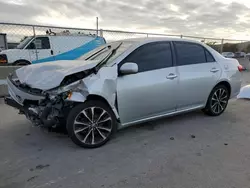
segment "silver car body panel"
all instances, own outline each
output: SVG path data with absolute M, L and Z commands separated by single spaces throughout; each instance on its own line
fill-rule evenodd
M 220 76 L 216 84 L 219 82 L 225 81 L 229 83 L 231 87 L 231 94 L 230 98 L 234 98 L 235 97 L 239 94 L 241 86 L 242 80 L 242 74 L 238 69 L 239 64 L 238 60 L 230 58 L 224 58 L 222 55 L 222 58 L 217 61 L 220 66 L 222 69 L 221 75 Z
M 84 102 L 87 98 L 89 95 L 93 95 L 100 96 L 106 100 L 119 120 L 119 116 L 117 111 L 115 107 L 116 94 L 117 82 L 117 65 L 110 67 L 103 67 L 99 70 L 97 74 L 92 74 L 89 76 L 81 80 L 83 81 L 78 88 L 75 89 L 78 90 L 73 92 L 71 97 L 67 99 L 69 101 Z
M 96 74 L 92 74 L 82 79 L 82 83 L 74 90 L 72 96 L 66 100 L 79 102 L 83 102 L 87 99 L 89 95 L 96 95 L 105 99 L 113 110 L 117 118 L 121 122 L 120 127 L 128 126 L 132 124 L 146 121 L 157 118 L 171 115 L 205 107 L 208 96 L 215 85 L 223 81 L 228 82 L 231 87 L 231 97 L 235 96 L 239 93 L 241 82 L 241 74 L 238 70 L 237 66 L 239 65 L 238 61 L 234 59 L 225 58 L 220 54 L 208 46 L 202 43 L 183 39 L 163 38 L 147 38 L 145 39 L 129 39 L 136 42 L 115 59 L 107 66 L 102 67 Z M 213 55 L 215 62 L 188 65 L 184 66 L 177 66 L 127 75 L 118 77 L 118 65 L 126 56 L 139 47 L 145 44 L 159 41 L 185 41 L 197 43 L 203 46 Z M 67 61 L 67 63 L 60 62 L 55 65 L 53 61 L 49 67 L 47 63 L 39 67 L 39 71 L 34 71 L 36 65 L 29 65 L 27 69 L 23 68 L 16 71 L 19 78 L 21 74 L 22 82 L 39 89 L 50 89 L 58 86 L 64 77 L 73 73 L 93 68 L 94 63 L 86 63 L 81 60 L 77 61 Z M 171 73 L 177 76 L 173 79 L 167 79 L 167 76 Z M 39 74 L 39 78 L 34 78 L 38 72 L 47 71 L 46 74 Z M 55 67 L 53 71 L 49 71 L 51 67 Z M 39 81 L 40 75 L 43 81 Z M 74 65 L 74 69 L 70 67 Z M 116 99 L 118 111 L 116 107 Z M 56 77 L 54 73 L 58 74 Z
M 176 96 L 178 99 L 177 109 L 180 110 L 184 110 L 188 108 L 194 108 L 201 105 L 201 106 L 205 106 L 206 104 L 207 99 L 211 91 L 219 79 L 219 78 L 221 74 L 221 69 L 217 62 L 208 62 L 210 63 L 192 64 L 193 65 L 178 66 L 177 68 L 178 74 L 177 72 L 178 78 L 178 85 L 177 89 Z M 212 69 L 217 69 L 217 72 L 211 72 Z
M 79 92 L 73 91 L 70 97 L 69 97 L 65 100 L 67 101 L 82 102 L 86 100 L 88 98 L 81 92 Z
M 155 120 L 160 118 L 172 116 L 187 112 L 194 111 L 192 110 L 197 110 L 203 108 L 203 106 L 201 105 L 199 106 L 194 107 L 190 108 L 187 108 L 183 110 L 178 110 L 171 112 L 170 112 L 163 114 L 152 116 L 145 118 L 140 119 L 135 121 L 133 121 L 121 124 L 119 128 L 122 128 L 132 125 L 145 122 Z
M 176 110 L 177 100 L 172 96 L 176 95 L 178 87 L 177 79 L 167 79 L 166 77 L 171 73 L 176 73 L 176 69 L 177 68 L 173 67 L 149 71 L 118 77 L 117 82 L 117 96 L 118 106 L 121 122 L 129 122 L 138 121 L 138 120 L 155 116 L 159 116 L 163 114 L 170 113 Z

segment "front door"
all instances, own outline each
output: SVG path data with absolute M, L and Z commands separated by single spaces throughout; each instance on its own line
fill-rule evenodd
M 53 53 L 52 48 L 51 50 L 51 45 L 48 37 L 37 37 L 31 42 L 27 48 L 28 50 L 29 48 L 29 52 L 31 59 L 32 63 L 38 63 L 50 61 L 54 60 Z
M 117 100 L 121 123 L 124 125 L 144 119 L 160 116 L 166 113 L 174 112 L 176 108 L 176 99 L 175 97 L 178 77 L 176 77 L 176 69 L 173 65 L 171 46 L 169 42 L 154 42 L 145 44 L 136 49 L 121 62 L 119 63 L 118 68 L 126 62 L 132 62 L 137 64 L 139 69 L 137 74 L 123 75 L 118 77 L 117 84 Z
M 194 43 L 186 42 L 174 42 L 176 52 L 177 60 L 177 73 L 179 77 L 178 97 L 178 101 L 177 110 L 183 110 L 200 106 L 205 105 L 208 97 L 211 91 L 217 82 L 221 73 L 220 67 L 208 50 L 207 50 L 202 46 L 198 44 Z

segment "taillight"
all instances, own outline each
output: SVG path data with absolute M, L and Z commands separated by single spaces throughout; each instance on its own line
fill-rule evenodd
M 7 56 L 4 54 L 0 54 L 0 64 L 4 64 L 7 63 Z
M 245 70 L 245 69 L 242 65 L 238 65 L 238 70 L 241 72 Z

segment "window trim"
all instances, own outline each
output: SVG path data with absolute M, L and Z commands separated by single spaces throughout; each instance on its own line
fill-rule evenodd
M 163 43 L 168 43 L 170 48 L 171 55 L 172 59 L 171 57 L 172 63 L 171 61 L 171 66 L 167 67 L 164 68 L 169 68 L 170 68 L 175 66 L 176 62 L 175 54 L 173 50 L 173 48 L 172 41 L 149 41 L 151 42 L 144 43 L 138 46 L 134 49 L 127 55 L 118 63 L 118 73 L 120 68 L 124 63 L 127 63 L 124 60 L 130 56 L 131 54 L 140 48 L 146 45 L 152 44 Z M 153 70 L 142 71 L 138 71 L 138 73 L 140 73 L 156 70 L 160 70 L 158 69 L 151 69 Z M 162 69 L 163 69 L 163 68 L 159 68 Z
M 206 51 L 210 54 L 214 61 L 212 62 L 216 62 L 215 58 L 214 57 L 209 50 L 208 50 L 202 45 L 194 42 L 184 41 L 172 41 L 173 43 L 174 52 L 176 60 L 176 66 L 182 66 L 193 65 L 197 64 L 212 63 L 208 61 L 207 58 Z M 195 63 L 191 64 L 183 65 L 178 64 L 178 59 L 177 50 L 176 43 L 181 43 L 195 45 L 199 46 L 203 48 L 206 62 L 200 63 Z

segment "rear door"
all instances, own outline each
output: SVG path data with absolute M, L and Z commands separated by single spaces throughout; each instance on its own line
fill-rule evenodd
M 220 67 L 211 54 L 207 49 L 201 45 L 196 43 L 186 42 L 174 42 L 175 51 L 176 53 L 178 77 L 179 76 L 178 98 L 177 110 L 185 110 L 185 109 L 198 107 L 206 104 L 207 99 L 212 89 L 215 85 L 220 76 L 221 72 Z
M 162 115 L 163 114 L 172 112 L 176 110 L 176 99 L 175 97 L 177 85 L 176 67 L 174 67 L 170 42 L 154 42 L 145 44 L 139 47 L 126 57 L 123 61 L 119 63 L 118 68 L 123 64 L 127 62 L 132 62 L 137 64 L 139 69 L 138 73 L 134 74 L 119 76 L 117 80 L 117 96 L 118 108 L 122 124 L 126 124 L 144 119 Z

